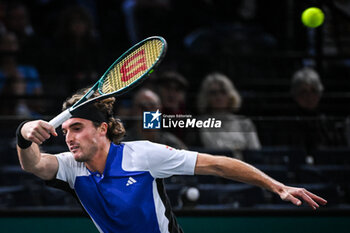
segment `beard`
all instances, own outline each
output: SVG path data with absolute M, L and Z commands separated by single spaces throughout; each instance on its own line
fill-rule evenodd
M 74 158 L 77 162 L 87 162 L 93 158 L 93 157 L 97 152 L 98 149 L 97 146 L 90 146 L 89 148 L 84 151 L 81 151 L 81 156 L 76 157 L 75 155 Z M 86 151 L 88 152 L 85 152 Z
M 78 162 L 86 162 L 89 160 L 87 158 L 83 157 L 79 157 L 74 159 Z

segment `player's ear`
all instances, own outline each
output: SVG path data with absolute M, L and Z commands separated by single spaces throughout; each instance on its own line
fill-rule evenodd
M 102 122 L 99 128 L 100 128 L 101 132 L 105 134 L 107 134 L 108 126 L 109 125 L 105 122 Z

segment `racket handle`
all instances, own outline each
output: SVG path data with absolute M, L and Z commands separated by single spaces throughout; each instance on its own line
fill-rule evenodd
M 59 127 L 62 123 L 69 119 L 72 115 L 69 110 L 70 109 L 66 109 L 66 110 L 62 112 L 50 121 L 49 124 L 53 126 L 55 128 Z

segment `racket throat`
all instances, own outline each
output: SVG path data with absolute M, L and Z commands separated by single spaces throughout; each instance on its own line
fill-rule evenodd
M 90 93 L 89 93 L 84 97 L 87 99 L 88 99 L 93 95 L 94 91 L 90 91 Z

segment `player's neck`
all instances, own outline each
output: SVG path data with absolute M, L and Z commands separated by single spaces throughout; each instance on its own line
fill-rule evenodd
M 91 171 L 94 172 L 98 172 L 101 174 L 103 174 L 105 167 L 110 147 L 110 141 L 108 140 L 101 142 L 99 148 L 95 155 L 94 154 L 93 158 L 86 162 L 85 163 L 86 167 Z

